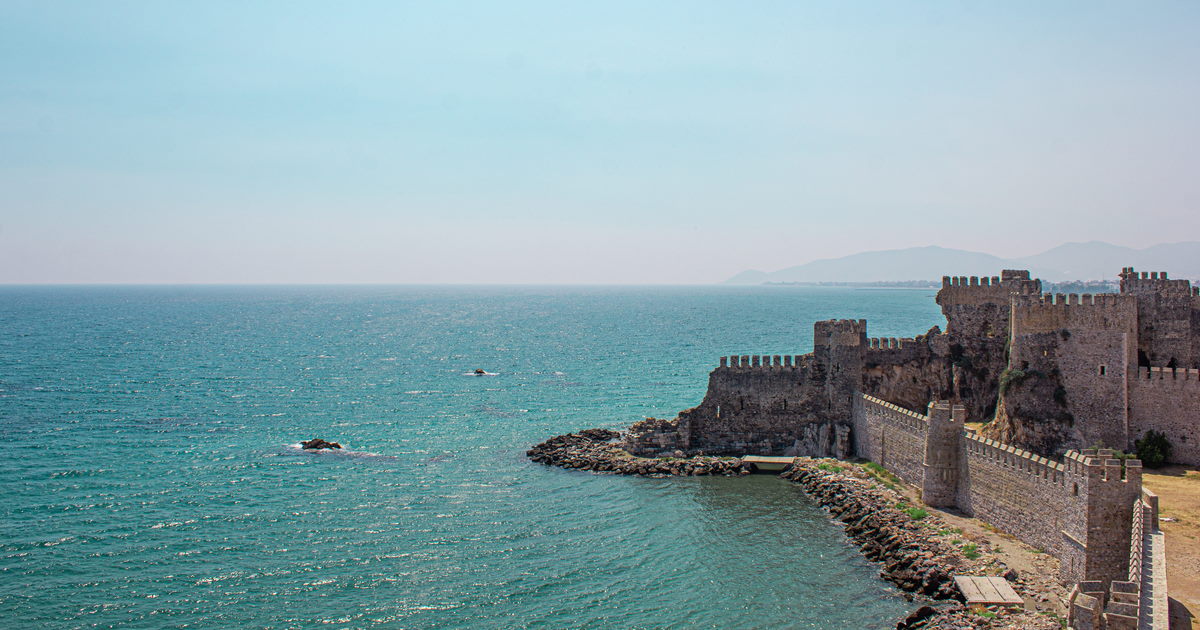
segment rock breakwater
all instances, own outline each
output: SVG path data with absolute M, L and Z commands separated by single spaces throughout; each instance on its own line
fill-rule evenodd
M 929 539 L 910 514 L 896 507 L 896 501 L 871 485 L 868 481 L 820 469 L 817 461 L 799 458 L 782 477 L 799 484 L 834 517 L 844 523 L 847 535 L 858 544 L 865 558 L 883 563 L 881 576 L 906 592 L 915 593 L 939 600 L 961 599 L 952 577 L 955 569 L 965 564 L 965 559 L 958 550 Z
M 605 429 L 589 429 L 580 432 L 554 437 L 529 449 L 526 454 L 532 461 L 567 468 L 606 473 L 663 477 L 709 475 L 736 476 L 750 474 L 752 466 L 737 458 L 726 458 L 699 456 L 688 458 L 642 458 L 632 456 L 615 442 L 622 436 L 619 432 Z

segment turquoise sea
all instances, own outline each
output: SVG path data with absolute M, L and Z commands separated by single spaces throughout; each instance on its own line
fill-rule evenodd
M 803 353 L 811 349 L 812 320 L 834 317 L 869 318 L 872 336 L 908 336 L 942 322 L 931 291 L 776 287 L 356 287 L 0 287 L 0 618 L 5 628 L 244 628 L 888 628 L 911 608 L 799 489 L 774 477 L 657 479 L 594 475 L 528 463 L 523 451 L 549 436 L 589 427 L 621 427 L 645 416 L 670 416 L 701 401 L 709 372 L 721 355 Z M 305 454 L 295 444 L 312 436 L 342 442 L 347 452 Z M 478 367 L 495 375 L 469 376 Z

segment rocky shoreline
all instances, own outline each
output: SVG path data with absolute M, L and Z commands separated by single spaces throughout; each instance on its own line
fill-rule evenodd
M 879 487 L 869 475 L 852 474 L 857 467 L 830 460 L 797 458 L 781 477 L 802 486 L 831 516 L 845 525 L 847 535 L 869 560 L 881 563 L 881 575 L 912 599 L 921 598 L 927 602 L 896 626 L 900 630 L 992 628 L 996 629 L 1051 629 L 1060 627 L 1053 619 L 1028 611 L 989 611 L 983 615 L 966 610 L 952 578 L 954 574 L 1000 574 L 1013 581 L 1016 573 L 1008 570 L 991 555 L 974 553 L 969 559 L 960 547 L 948 544 L 933 533 L 943 526 L 936 518 L 922 513 L 919 518 L 896 492 Z M 590 429 L 549 439 L 526 451 L 532 461 L 549 465 L 604 474 L 620 474 L 659 477 L 709 475 L 738 476 L 750 474 L 754 467 L 738 458 L 699 456 L 688 458 L 640 458 L 632 455 L 619 446 L 620 432 L 604 429 Z
M 858 544 L 866 559 L 882 563 L 881 576 L 905 592 L 922 595 L 937 600 L 961 599 L 951 576 L 967 562 L 960 551 L 926 538 L 923 531 L 909 514 L 896 507 L 896 501 L 875 488 L 867 481 L 820 469 L 818 461 L 799 459 L 781 477 L 797 483 L 835 518 L 844 524 L 847 535 Z

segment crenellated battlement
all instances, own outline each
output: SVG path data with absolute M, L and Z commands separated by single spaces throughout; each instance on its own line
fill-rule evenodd
M 977 456 L 991 461 L 1000 466 L 1024 473 L 1052 484 L 1065 484 L 1065 465 L 1037 455 L 1028 451 L 970 433 L 963 435 L 965 448 L 969 456 Z
M 869 351 L 890 350 L 895 350 L 902 349 L 907 345 L 911 345 L 917 343 L 917 338 L 896 338 L 870 338 L 866 340 L 866 346 Z
M 1131 293 L 1143 294 L 1148 293 L 1155 293 L 1166 296 L 1186 297 L 1200 295 L 1200 287 L 1192 287 L 1190 281 L 1185 279 L 1177 280 L 1168 279 L 1168 272 L 1138 272 L 1132 267 L 1124 267 L 1120 275 L 1120 290 L 1122 294 Z
M 1066 294 L 1039 293 L 1015 298 L 1014 303 L 1019 306 L 1083 306 L 1114 307 L 1129 303 L 1130 299 L 1126 296 L 1111 293 L 1097 294 L 1078 294 L 1072 293 Z
M 943 276 L 941 290 L 937 293 L 936 302 L 945 308 L 964 305 L 975 306 L 987 303 L 1007 305 L 1011 295 L 1029 295 L 1039 293 L 1041 289 L 1040 280 L 1031 280 L 1028 271 L 1020 270 L 1006 270 L 999 276 L 984 277 L 972 276 Z
M 1200 384 L 1200 369 L 1188 368 L 1190 369 L 1180 368 L 1148 367 L 1139 366 L 1137 372 L 1137 380 L 1151 383 L 1192 384 Z
M 907 427 L 912 430 L 923 433 L 927 432 L 929 421 L 927 417 L 921 414 L 866 394 L 860 394 L 864 409 L 868 412 L 883 417 L 887 420 Z
M 943 287 L 979 287 L 1002 286 L 1002 281 L 1000 276 L 985 277 L 969 276 L 943 276 L 942 283 Z
M 836 320 L 825 320 L 814 322 L 814 334 L 818 342 L 823 338 L 834 336 L 847 335 L 866 335 L 867 323 L 865 319 L 838 319 Z
M 719 368 L 743 369 L 797 369 L 803 366 L 803 355 L 733 355 L 720 357 Z
M 1013 297 L 1011 323 L 1014 334 L 1038 333 L 1061 329 L 1126 329 L 1131 333 L 1136 333 L 1137 302 L 1135 296 L 1116 294 L 1046 294 Z
M 1142 466 L 1141 461 L 1136 459 L 1127 459 L 1123 461 L 1115 457 L 1115 451 L 1108 449 L 1086 449 L 1082 451 L 1069 450 L 1064 455 L 1063 464 L 1067 473 L 1073 475 L 1087 478 L 1089 483 L 1106 482 L 1136 482 L 1140 485 Z

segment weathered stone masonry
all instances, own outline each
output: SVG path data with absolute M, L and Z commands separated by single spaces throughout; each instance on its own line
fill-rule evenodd
M 1200 289 L 1157 272 L 1138 274 L 1130 267 L 1121 272 L 1121 293 L 1108 295 L 1041 294 L 1041 283 L 1025 271 L 1007 270 L 992 278 L 945 277 L 937 298 L 947 325 L 910 339 L 868 339 L 865 320 L 833 320 L 814 323 L 814 352 L 805 355 L 725 357 L 711 374 L 703 402 L 672 420 L 651 420 L 634 425 L 623 437 L 624 448 L 641 455 L 747 454 L 864 457 L 880 463 L 920 489 L 925 502 L 974 515 L 1061 559 L 1064 581 L 1086 583 L 1092 617 L 1080 613 L 1077 627 L 1120 627 L 1134 581 L 1129 575 L 1138 528 L 1135 505 L 1142 505 L 1139 461 L 1117 459 L 1112 449 L 1129 450 L 1147 430 L 1163 431 L 1171 442 L 1174 462 L 1200 463 Z M 967 420 L 990 421 L 979 436 L 962 430 Z
M 1172 444 L 1172 460 L 1179 464 L 1200 465 L 1200 370 L 1192 369 L 1145 368 L 1141 366 L 1128 384 L 1130 412 L 1129 432 L 1133 436 L 1140 436 L 1150 429 L 1165 432 Z
M 1129 514 L 1141 490 L 1139 461 L 1113 459 L 1111 451 L 1070 452 L 1060 463 L 963 431 L 964 408 L 944 402 L 931 403 L 927 417 L 861 393 L 854 408 L 854 430 L 858 455 L 882 464 L 906 482 L 922 489 L 922 500 L 935 507 L 952 507 L 992 524 L 1026 542 L 1062 559 L 1063 581 L 1095 580 L 1105 583 L 1126 578 L 1129 554 Z
M 968 421 L 991 421 L 983 435 L 1049 457 L 1061 457 L 1068 449 L 1107 448 L 1129 451 L 1148 429 L 1164 432 L 1173 445 L 1173 461 L 1200 465 L 1200 373 L 1188 370 L 1200 369 L 1200 289 L 1157 272 L 1136 274 L 1128 267 L 1122 273 L 1122 293 L 1108 295 L 1040 294 L 1040 283 L 1024 271 L 1007 270 L 995 278 L 945 278 L 937 299 L 947 319 L 945 332 L 937 327 L 913 339 L 868 338 L 865 320 L 833 320 L 814 323 L 814 351 L 807 355 L 726 357 L 712 374 L 704 400 L 696 407 L 680 413 L 673 427 L 662 427 L 652 441 L 683 452 L 789 454 L 846 456 L 849 446 L 849 409 L 852 392 L 862 391 L 911 410 L 922 410 L 929 400 L 954 400 L 965 407 Z

